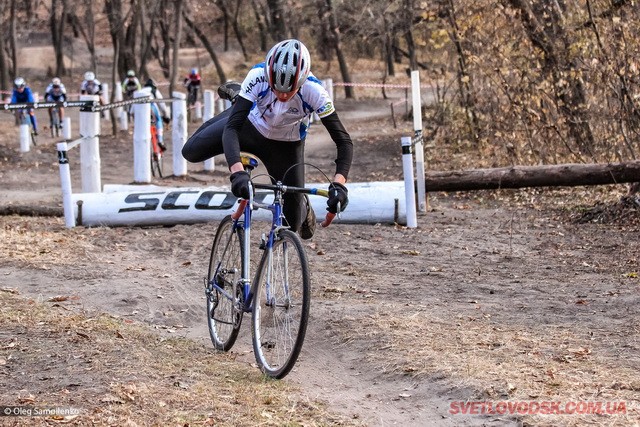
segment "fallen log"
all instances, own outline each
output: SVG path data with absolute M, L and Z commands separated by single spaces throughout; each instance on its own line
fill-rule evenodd
M 572 186 L 601 185 L 640 182 L 640 161 L 623 163 L 609 164 L 571 164 L 532 166 L 517 166 L 501 168 L 467 170 L 459 171 L 426 171 L 425 176 L 426 192 L 443 191 L 462 191 L 510 188 Z
M 62 207 L 39 206 L 19 205 L 8 205 L 6 206 L 0 206 L 0 216 L 11 216 L 9 215 L 25 216 L 57 217 L 61 217 L 64 215 Z

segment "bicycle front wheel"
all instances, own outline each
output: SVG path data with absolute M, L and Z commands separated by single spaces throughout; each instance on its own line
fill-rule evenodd
M 288 230 L 281 230 L 272 250 L 265 252 L 258 267 L 254 284 L 254 294 L 252 320 L 252 334 L 254 351 L 258 365 L 265 374 L 273 378 L 282 378 L 288 374 L 295 364 L 301 350 L 306 332 L 310 307 L 310 275 L 307 257 L 300 239 L 296 234 Z
M 210 336 L 215 348 L 221 351 L 228 351 L 234 344 L 237 338 L 242 321 L 244 300 L 243 301 L 241 280 L 242 272 L 242 238 L 243 234 L 241 229 L 234 230 L 233 221 L 229 215 L 221 221 L 218 227 L 211 252 L 205 293 L 207 302 L 207 317 Z
M 162 155 L 159 151 L 158 153 L 152 153 L 151 158 L 151 168 L 152 174 L 154 177 L 163 178 L 163 166 Z

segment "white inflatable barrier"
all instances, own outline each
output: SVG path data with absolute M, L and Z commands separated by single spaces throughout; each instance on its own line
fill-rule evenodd
M 237 209 L 238 199 L 232 195 L 228 188 L 215 187 L 201 188 L 122 185 L 104 185 L 104 193 L 77 193 L 71 195 L 71 202 L 67 206 L 73 209 L 72 218 L 65 218 L 65 223 L 87 226 L 137 226 L 191 224 L 220 220 Z M 392 182 L 348 183 L 349 195 L 349 207 L 333 222 L 340 223 L 394 223 L 406 224 L 406 211 L 404 182 Z M 319 222 L 323 220 L 326 209 L 326 198 L 318 196 L 309 196 Z M 256 191 L 256 197 L 261 197 L 263 201 L 271 201 L 273 197 L 270 192 Z M 255 219 L 268 221 L 270 213 L 263 210 L 257 210 Z M 326 188 L 326 184 L 315 184 L 308 187 Z

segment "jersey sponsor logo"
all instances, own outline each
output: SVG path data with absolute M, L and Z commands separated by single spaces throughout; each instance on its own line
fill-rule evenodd
M 324 105 L 317 110 L 317 114 L 320 116 L 327 115 L 333 112 L 334 111 L 334 107 L 332 102 L 330 101 Z
M 286 114 L 290 114 L 297 115 L 299 114 L 299 112 L 298 108 L 294 107 L 290 107 L 286 112 Z
M 264 75 L 258 77 L 253 81 L 248 84 L 246 89 L 245 90 L 245 94 L 249 94 L 254 87 L 259 84 L 262 83 L 266 82 L 266 79 Z

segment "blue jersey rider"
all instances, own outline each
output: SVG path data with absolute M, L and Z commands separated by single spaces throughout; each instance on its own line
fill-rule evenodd
M 14 87 L 11 99 L 11 104 L 22 103 L 34 103 L 35 101 L 33 94 L 29 86 L 27 86 L 25 79 L 21 77 L 17 77 L 14 81 Z M 36 136 L 38 134 L 37 129 L 37 121 L 32 106 L 24 109 L 28 112 L 31 123 L 33 127 L 33 131 Z M 22 110 L 16 110 L 16 118 L 19 119 Z

